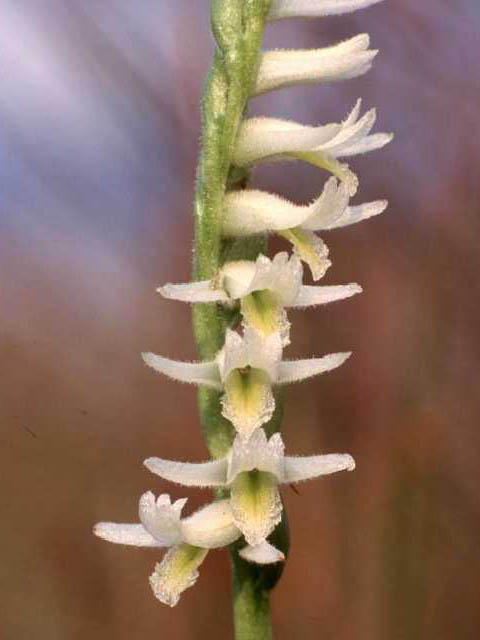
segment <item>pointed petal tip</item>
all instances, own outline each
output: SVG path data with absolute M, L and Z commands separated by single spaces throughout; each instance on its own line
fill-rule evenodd
M 150 352 L 141 352 L 141 357 L 144 363 L 148 366 L 153 367 L 154 357 L 155 359 L 155 354 L 154 354 Z
M 388 208 L 389 201 L 385 199 L 383 200 L 381 200 L 377 201 L 377 205 L 376 210 L 378 213 L 379 214 L 386 210 L 387 206 Z
M 353 457 L 349 454 L 345 454 L 345 455 L 348 459 L 348 465 L 346 468 L 347 471 L 351 471 L 355 470 L 356 466 L 356 463 Z
M 173 299 L 175 298 L 174 293 L 174 288 L 175 287 L 168 283 L 157 288 L 156 291 L 158 293 L 163 297 L 167 299 Z

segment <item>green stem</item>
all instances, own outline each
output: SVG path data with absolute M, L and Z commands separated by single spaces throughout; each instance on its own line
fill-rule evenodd
M 231 165 L 231 157 L 238 129 L 251 93 L 271 0 L 212 0 L 212 27 L 217 45 L 213 64 L 207 79 L 203 101 L 203 129 L 202 146 L 198 169 L 195 202 L 195 240 L 194 279 L 201 280 L 214 278 L 225 261 L 237 259 L 255 259 L 259 253 L 266 250 L 266 239 L 262 237 L 224 241 L 221 230 L 224 196 L 227 189 L 246 188 L 248 173 Z M 279 579 L 283 568 L 282 564 L 264 567 L 244 562 L 237 553 L 246 542 L 240 541 L 231 547 L 233 579 L 235 640 L 272 640 L 269 594 Z M 194 305 L 193 319 L 197 346 L 202 359 L 213 359 L 224 344 L 226 327 L 238 325 L 240 318 L 240 309 L 228 309 L 212 304 Z M 225 456 L 232 444 L 235 433 L 231 424 L 221 416 L 220 392 L 202 387 L 199 392 L 199 409 L 207 446 L 213 458 Z M 270 539 L 286 554 L 288 550 L 288 527 L 285 517 Z M 265 427 L 267 434 L 279 430 L 282 414 L 282 398 L 278 395 L 276 411 L 272 419 Z
M 212 0 L 212 27 L 217 45 L 213 64 L 207 79 L 203 101 L 203 127 L 202 146 L 198 169 L 195 203 L 195 240 L 194 279 L 199 280 L 214 278 L 225 261 L 236 259 L 255 259 L 260 252 L 266 250 L 266 240 L 262 237 L 224 241 L 221 231 L 224 197 L 226 189 L 243 188 L 248 180 L 248 174 L 231 166 L 231 157 L 238 129 L 251 93 L 271 0 Z M 230 310 L 214 304 L 194 305 L 193 316 L 195 334 L 198 350 L 202 359 L 213 359 L 223 345 L 226 327 L 238 325 L 240 318 L 239 309 Z M 202 424 L 209 451 L 214 458 L 225 455 L 230 447 L 234 436 L 234 429 L 221 415 L 220 397 L 217 391 L 201 388 L 199 395 L 199 407 Z
M 269 591 L 257 587 L 255 579 L 251 575 L 250 565 L 240 559 L 237 552 L 232 559 L 233 567 L 233 587 L 234 599 L 233 603 L 235 636 L 236 640 L 273 640 L 273 635 L 271 620 Z
M 238 550 L 245 544 L 242 540 L 230 546 L 233 572 L 233 605 L 235 636 L 235 640 L 273 640 L 273 633 L 270 612 L 270 593 L 280 578 L 284 567 L 283 563 L 263 566 L 255 565 L 244 561 L 238 554 Z M 286 513 L 283 509 L 281 522 L 270 538 L 271 542 L 287 556 L 289 545 L 289 531 Z

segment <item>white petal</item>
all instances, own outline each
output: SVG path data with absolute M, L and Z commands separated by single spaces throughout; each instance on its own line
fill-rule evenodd
M 333 224 L 344 214 L 349 202 L 350 196 L 350 184 L 347 182 L 338 182 L 336 178 L 332 176 L 326 182 L 321 196 L 311 207 L 311 211 L 310 215 L 301 225 L 303 229 L 314 231 L 322 229 L 329 225 Z
M 344 151 L 348 150 L 350 146 L 365 138 L 372 129 L 376 119 L 376 110 L 372 109 L 366 112 L 362 118 L 350 126 L 343 126 L 341 130 L 337 136 L 317 149 L 331 154 L 332 156 L 337 157 L 344 155 Z
M 284 446 L 280 433 L 274 433 L 268 441 L 264 429 L 258 428 L 247 441 L 237 435 L 234 441 L 230 456 L 230 462 L 228 470 L 228 483 L 231 483 L 240 472 L 256 470 L 267 472 L 275 476 L 280 480 L 283 474 Z
M 257 267 L 255 262 L 246 260 L 239 260 L 230 262 L 224 265 L 220 271 L 218 279 L 223 290 L 226 292 L 227 298 L 233 300 L 241 298 L 251 292 L 251 285 L 255 275 Z M 263 256 L 263 258 L 268 259 Z
M 280 252 L 275 255 L 272 262 L 271 278 L 275 278 L 276 286 L 275 290 L 283 304 L 287 305 L 296 298 L 302 285 L 303 275 L 303 266 L 298 256 L 293 255 L 289 257 L 286 252 Z
M 265 540 L 256 546 L 248 545 L 239 551 L 239 556 L 250 562 L 258 564 L 270 564 L 280 562 L 285 560 L 285 557 L 283 553 Z
M 273 0 L 269 17 L 270 20 L 297 17 L 315 17 L 344 14 L 376 4 L 382 0 Z
M 227 237 L 246 236 L 254 235 L 270 231 L 280 230 L 301 225 L 312 213 L 313 205 L 307 206 L 296 205 L 279 196 L 262 191 L 245 189 L 240 191 L 231 191 L 226 195 L 224 200 L 223 235 Z
M 362 154 L 379 149 L 391 142 L 395 135 L 391 133 L 379 133 L 377 134 L 369 135 L 348 147 L 338 154 L 341 157 L 350 157 L 356 155 Z
M 237 476 L 232 484 L 230 502 L 236 526 L 242 531 L 248 544 L 254 546 L 259 544 L 269 536 L 281 520 L 282 504 L 278 490 L 276 477 L 272 474 L 259 471 L 242 472 Z
M 220 289 L 215 289 L 210 280 L 181 284 L 167 284 L 157 290 L 164 298 L 191 303 L 207 303 L 228 301 L 228 296 Z
M 342 121 L 342 127 L 348 127 L 356 123 L 360 115 L 360 112 L 362 103 L 362 99 L 358 98 L 354 106 L 346 118 Z
M 96 524 L 93 530 L 94 534 L 99 537 L 110 542 L 120 544 L 143 547 L 159 547 L 164 546 L 145 530 L 142 524 L 124 524 L 108 522 L 101 522 Z
M 155 370 L 175 380 L 188 383 L 208 386 L 220 390 L 222 387 L 217 366 L 215 362 L 204 362 L 194 363 L 174 361 L 151 353 L 142 353 L 143 362 Z
M 302 286 L 297 297 L 293 303 L 289 306 L 293 308 L 303 308 L 332 302 L 348 298 L 354 295 L 362 292 L 362 287 L 354 282 L 346 285 L 330 286 Z
M 197 569 L 206 557 L 208 550 L 202 549 L 186 544 L 181 545 L 171 548 L 165 555 L 161 563 L 157 564 L 154 571 L 149 580 L 155 597 L 163 603 L 173 607 L 178 603 L 181 593 L 195 584 L 199 574 Z
M 285 457 L 283 482 L 288 483 L 295 483 L 312 478 L 337 472 L 345 470 L 352 471 L 355 467 L 355 463 L 352 457 L 348 454 L 329 454 L 327 455 L 322 455 L 302 457 Z
M 310 377 L 335 369 L 344 363 L 350 357 L 351 352 L 346 353 L 336 353 L 327 355 L 321 358 L 316 358 L 291 361 L 282 361 L 280 367 L 278 384 L 284 384 L 304 380 Z
M 277 377 L 278 366 L 282 355 L 282 343 L 279 334 L 272 334 L 265 337 L 253 328 L 246 328 L 243 337 L 231 330 L 227 330 L 225 340 L 225 346 L 217 356 L 217 361 L 221 376 L 224 381 L 234 369 L 241 369 L 249 367 L 265 371 L 271 381 L 275 381 Z
M 301 83 L 311 83 L 325 81 L 335 81 L 352 78 L 363 74 L 370 68 L 377 51 L 368 49 L 370 40 L 368 34 L 362 34 L 334 46 L 315 50 L 275 50 L 261 54 L 260 63 L 256 84 L 254 90 L 254 95 L 259 95 L 268 91 Z
M 303 270 L 300 261 L 293 256 L 289 258 L 287 252 L 281 252 L 276 254 L 272 260 L 264 255 L 260 254 L 255 261 L 236 261 L 227 263 L 222 269 L 219 277 L 221 284 L 231 299 L 243 298 L 253 292 L 267 290 L 272 291 L 284 305 L 291 300 L 295 299 L 302 282 Z
M 185 499 L 172 505 L 168 494 L 161 495 L 157 501 L 153 493 L 149 491 L 142 495 L 139 502 L 139 514 L 140 520 L 145 529 L 163 546 L 172 546 L 181 542 L 180 522 L 181 510 L 187 500 Z
M 152 457 L 145 460 L 144 464 L 150 471 L 166 480 L 185 486 L 207 487 L 222 486 L 226 483 L 227 461 L 223 459 L 200 463 L 188 463 L 165 460 L 160 458 Z
M 255 291 L 259 291 L 267 289 L 274 293 L 282 304 L 287 304 L 297 296 L 300 287 L 302 283 L 303 271 L 302 265 L 299 259 L 295 256 L 289 256 L 287 252 L 279 252 L 271 260 L 262 255 L 259 256 L 255 264 L 255 272 L 249 287 L 249 293 Z
M 361 221 L 380 214 L 388 207 L 388 201 L 384 200 L 375 201 L 361 205 L 346 208 L 344 214 L 335 221 L 322 228 L 328 230 L 343 227 L 357 223 Z
M 239 538 L 241 533 L 234 523 L 229 499 L 214 502 L 200 509 L 190 516 L 181 522 L 183 540 L 188 543 L 198 547 L 210 549 L 227 546 Z
M 334 137 L 342 125 L 337 124 L 329 124 L 317 127 L 307 126 L 291 121 L 262 117 L 244 120 L 240 126 L 235 146 L 232 162 L 238 166 L 244 166 L 255 163 L 261 159 L 274 158 L 282 154 L 312 150 Z

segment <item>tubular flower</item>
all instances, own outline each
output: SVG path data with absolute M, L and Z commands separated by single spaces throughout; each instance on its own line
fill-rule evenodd
M 323 16 L 344 14 L 376 4 L 383 0 L 273 0 L 269 17 L 270 20 L 299 17 L 319 17 Z
M 335 454 L 298 457 L 284 456 L 284 444 L 280 433 L 275 433 L 268 441 L 263 429 L 257 429 L 248 441 L 237 436 L 227 457 L 221 459 L 203 463 L 183 463 L 154 458 L 147 459 L 144 464 L 152 472 L 167 480 L 186 486 L 211 487 L 228 487 L 230 491 L 230 504 L 234 523 L 242 533 L 250 546 L 255 547 L 263 542 L 272 532 L 281 519 L 282 505 L 278 485 L 285 483 L 294 483 L 343 470 L 352 470 L 356 467 L 353 458 L 347 454 Z M 245 554 L 253 556 L 253 550 L 248 550 Z
M 308 286 L 302 284 L 303 268 L 300 260 L 296 255 L 289 256 L 286 252 L 276 253 L 272 260 L 260 254 L 255 262 L 246 260 L 230 262 L 223 267 L 215 279 L 183 284 L 167 284 L 157 290 L 165 297 L 191 303 L 219 302 L 228 305 L 239 299 L 245 327 L 250 325 L 265 337 L 276 332 L 280 333 L 284 347 L 289 341 L 289 324 L 284 308 L 303 308 L 327 303 L 347 298 L 363 291 L 357 283 L 335 286 Z M 325 269 L 330 265 L 330 261 L 324 257 Z
M 336 81 L 353 78 L 364 74 L 371 68 L 372 62 L 378 51 L 369 49 L 370 39 L 368 34 L 361 34 L 336 45 L 324 48 L 309 50 L 276 50 L 264 52 L 260 56 L 260 62 L 253 95 L 258 95 L 274 90 L 298 84 Z
M 244 120 L 239 129 L 232 161 L 238 166 L 245 166 L 267 161 L 290 160 L 301 160 L 328 170 L 341 180 L 347 181 L 349 185 L 350 195 L 354 195 L 358 184 L 357 178 L 349 169 L 347 165 L 338 162 L 337 158 L 357 155 L 383 147 L 392 140 L 393 134 L 381 133 L 370 135 L 376 119 L 376 111 L 372 108 L 359 119 L 362 99 L 359 99 L 347 118 L 341 123 L 333 123 L 316 127 L 302 125 L 291 121 L 261 117 Z
M 122 524 L 106 522 L 97 523 L 94 528 L 95 535 L 110 542 L 132 546 L 156 548 L 169 548 L 162 561 L 156 565 L 154 572 L 150 578 L 150 583 L 155 596 L 163 603 L 173 607 L 178 603 L 181 593 L 195 584 L 198 577 L 198 568 L 205 558 L 209 550 L 227 546 L 242 536 L 241 532 L 235 524 L 229 500 L 220 500 L 203 507 L 187 518 L 181 518 L 181 512 L 188 499 L 181 499 L 171 503 L 169 494 L 161 494 L 157 500 L 152 492 L 147 492 L 140 497 L 139 508 L 140 524 Z M 241 552 L 249 561 L 264 564 L 281 561 L 280 552 L 268 544 L 259 549 L 253 549 L 247 545 Z
M 376 201 L 356 206 L 348 206 L 350 197 L 348 185 L 339 182 L 332 176 L 326 183 L 321 195 L 311 205 L 303 206 L 296 205 L 276 195 L 257 190 L 232 191 L 226 195 L 224 202 L 223 234 L 228 237 L 255 235 L 266 232 L 275 232 L 291 242 L 298 257 L 309 265 L 314 280 L 321 279 L 330 263 L 326 260 L 328 249 L 324 242 L 313 232 L 327 230 L 349 225 L 382 213 L 389 204 L 384 200 Z
M 195 363 L 178 362 L 150 353 L 142 354 L 145 364 L 175 380 L 200 385 L 208 386 L 223 392 L 222 403 L 222 415 L 231 422 L 238 433 L 247 440 L 253 432 L 272 417 L 275 405 L 272 387 L 302 380 L 339 367 L 352 354 L 348 353 L 335 353 L 319 358 L 291 361 L 282 360 L 282 339 L 279 333 L 273 333 L 265 337 L 255 330 L 247 327 L 243 336 L 231 330 L 227 330 L 225 344 L 214 361 Z

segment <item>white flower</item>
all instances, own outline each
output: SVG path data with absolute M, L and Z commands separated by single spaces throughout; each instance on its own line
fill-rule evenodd
M 348 206 L 350 196 L 348 184 L 339 182 L 332 176 L 326 183 L 321 196 L 310 205 L 304 206 L 296 205 L 276 195 L 257 190 L 234 191 L 227 193 L 224 200 L 223 233 L 225 237 L 246 236 L 269 232 L 275 232 L 291 241 L 298 256 L 309 265 L 314 279 L 318 280 L 323 276 L 328 265 L 325 259 L 328 255 L 328 247 L 313 231 L 327 230 L 349 225 L 382 213 L 388 204 L 386 200 L 376 201 L 356 206 Z
M 230 262 L 223 266 L 217 277 L 211 280 L 182 284 L 167 284 L 157 290 L 165 297 L 192 303 L 218 302 L 226 304 L 240 299 L 244 324 L 254 328 L 265 336 L 278 331 L 281 335 L 284 347 L 288 343 L 289 325 L 284 308 L 304 308 L 347 298 L 362 291 L 361 287 L 355 283 L 337 286 L 307 286 L 302 284 L 303 268 L 300 259 L 294 255 L 289 257 L 286 252 L 276 253 L 272 261 L 261 253 L 255 262 L 246 260 Z M 325 270 L 331 263 L 325 256 L 324 261 Z
M 331 47 L 308 50 L 278 50 L 268 51 L 260 55 L 260 63 L 253 95 L 259 95 L 269 91 L 301 83 L 310 83 L 328 81 L 335 81 L 357 77 L 365 73 L 370 69 L 372 62 L 378 51 L 369 49 L 370 39 L 368 34 L 361 34 Z
M 355 466 L 353 458 L 347 454 L 335 454 L 298 457 L 284 456 L 284 444 L 280 434 L 276 433 L 268 441 L 263 429 L 257 429 L 248 441 L 237 436 L 228 457 L 200 464 L 175 462 L 156 458 L 149 458 L 144 463 L 150 471 L 167 480 L 186 486 L 211 487 L 229 487 L 231 492 L 230 503 L 234 523 L 242 532 L 247 542 L 254 547 L 261 544 L 272 532 L 281 519 L 282 506 L 278 485 L 284 483 L 294 483 L 343 470 L 353 470 Z M 253 558 L 253 551 L 249 549 L 245 553 Z
M 93 530 L 96 535 L 111 542 L 128 545 L 144 547 L 171 547 L 161 562 L 157 565 L 150 579 L 151 585 L 155 595 L 160 601 L 171 606 L 176 605 L 182 592 L 195 583 L 198 576 L 198 567 L 203 561 L 209 549 L 223 547 L 238 539 L 242 535 L 235 525 L 228 500 L 217 501 L 200 509 L 187 518 L 181 519 L 181 512 L 187 500 L 183 499 L 171 503 L 169 495 L 163 493 L 157 500 L 151 491 L 142 495 L 139 505 L 140 524 L 121 524 L 106 522 L 98 523 Z
M 245 119 L 240 126 L 232 161 L 238 166 L 250 165 L 261 161 L 294 160 L 299 159 L 329 170 L 341 180 L 350 179 L 353 196 L 357 186 L 356 177 L 351 173 L 346 165 L 337 162 L 337 158 L 357 155 L 383 147 L 392 140 L 393 134 L 381 133 L 370 135 L 376 119 L 376 109 L 369 110 L 359 119 L 361 104 L 360 98 L 343 123 L 333 123 L 316 127 L 302 125 L 291 121 L 262 117 Z
M 280 334 L 274 333 L 264 337 L 252 328 L 246 327 L 243 337 L 231 330 L 227 330 L 224 346 L 214 361 L 195 363 L 178 362 L 150 353 L 142 354 L 145 363 L 157 371 L 176 380 L 189 383 L 208 386 L 224 392 L 222 399 L 222 415 L 231 421 L 236 431 L 246 438 L 250 437 L 254 430 L 270 420 L 276 407 L 271 387 L 302 380 L 336 368 L 344 362 L 352 353 L 335 353 L 319 358 L 291 361 L 282 361 L 282 340 Z
M 383 0 L 273 0 L 270 12 L 269 19 L 271 20 L 296 17 L 315 17 L 331 15 L 338 15 L 364 8 L 382 1 Z

